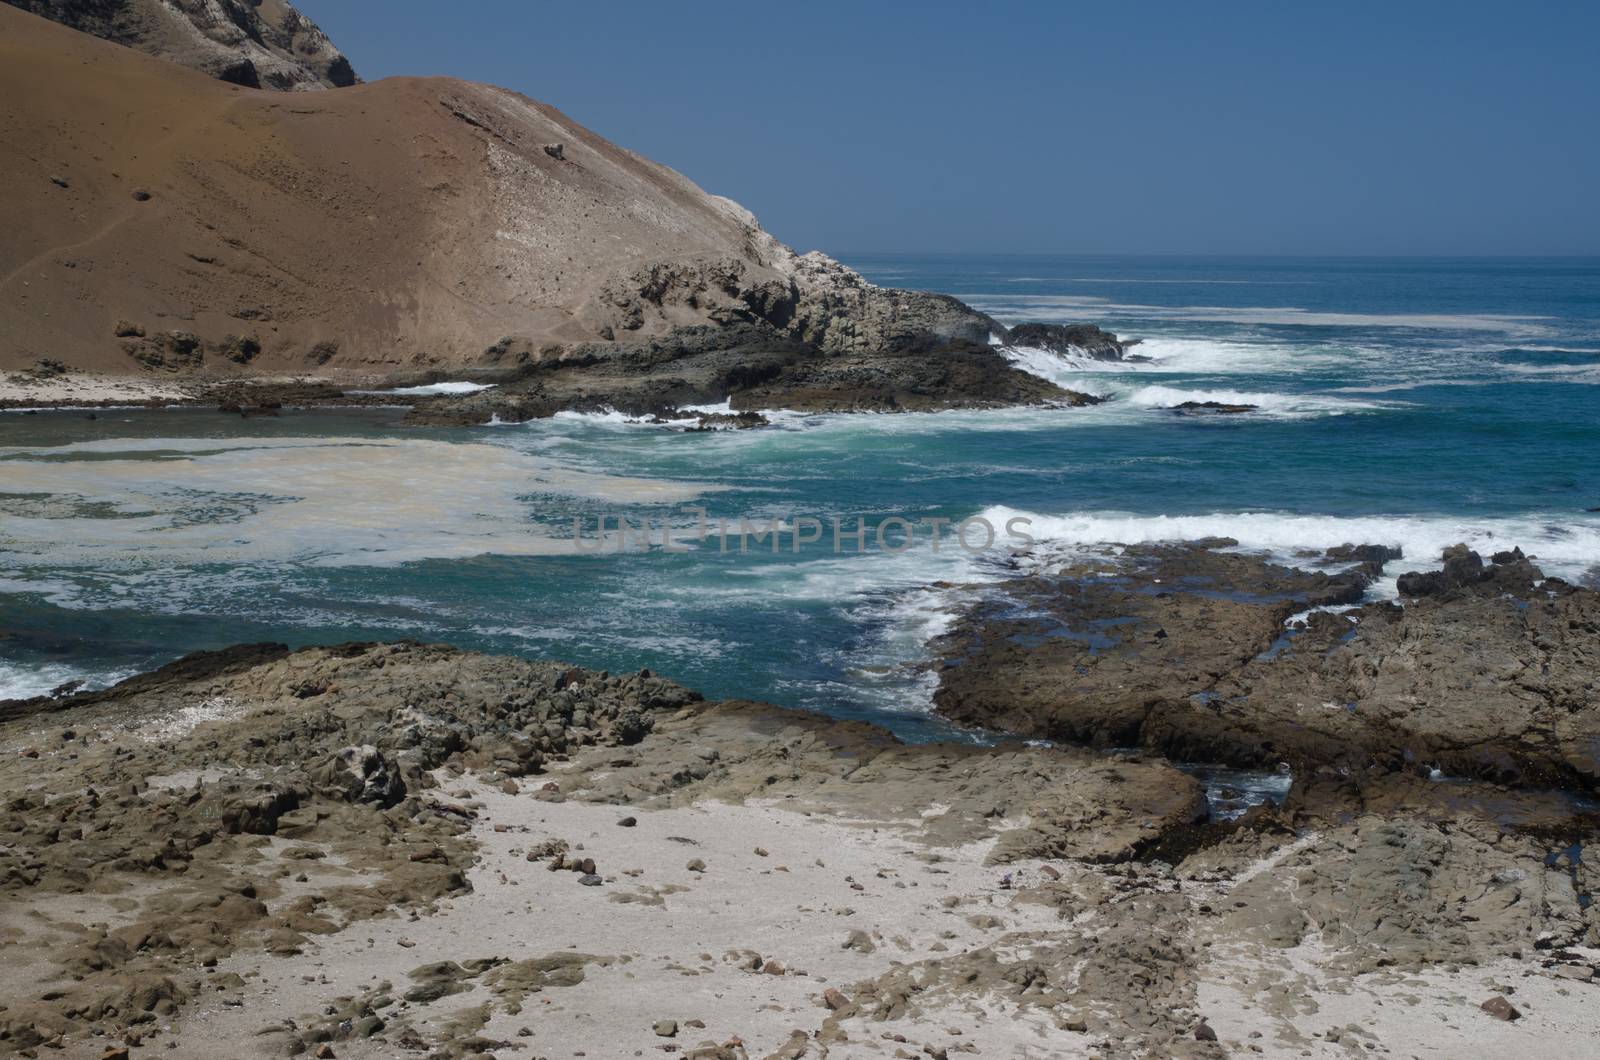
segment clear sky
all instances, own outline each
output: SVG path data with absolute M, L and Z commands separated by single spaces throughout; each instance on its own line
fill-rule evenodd
M 582 124 L 752 208 L 772 232 L 801 249 L 915 252 L 1399 254 L 1600 254 L 1600 2 L 1497 2 L 1137 0 L 894 3 L 622 0 L 298 0 L 369 80 L 396 74 L 443 74 L 501 84 L 558 106 Z

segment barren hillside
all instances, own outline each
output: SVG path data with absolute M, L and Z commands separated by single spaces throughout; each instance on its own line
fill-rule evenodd
M 415 365 L 493 362 L 513 343 L 524 351 L 598 340 L 652 337 L 685 325 L 759 320 L 817 348 L 847 350 L 902 345 L 911 337 L 986 339 L 987 321 L 950 299 L 880 290 L 820 255 L 798 257 L 766 234 L 743 208 L 580 127 L 557 110 L 503 89 L 447 79 L 398 78 L 327 92 L 285 94 L 244 89 L 0 5 L 0 96 L 17 104 L 0 110 L 0 162 L 10 185 L 0 207 L 0 368 L 22 368 L 44 357 L 100 371 L 264 372 L 312 367 L 351 376 Z

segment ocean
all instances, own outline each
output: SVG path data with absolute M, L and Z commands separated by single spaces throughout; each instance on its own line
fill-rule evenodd
M 1097 407 L 857 416 L 776 415 L 771 429 L 698 435 L 600 414 L 469 429 L 403 428 L 397 409 L 324 410 L 251 420 L 195 409 L 0 414 L 0 699 L 40 693 L 72 678 L 102 684 L 197 649 L 265 639 L 301 644 L 405 637 L 625 671 L 647 667 L 717 697 L 738 696 L 883 722 L 910 739 L 958 735 L 931 716 L 926 644 L 965 596 L 1012 570 L 1007 524 L 1050 546 L 1221 536 L 1282 556 L 1348 542 L 1400 545 L 1412 570 L 1459 540 L 1485 551 L 1520 546 L 1553 574 L 1594 581 L 1600 555 L 1600 266 L 1600 259 L 1412 260 L 857 255 L 845 259 L 877 283 L 952 293 L 1004 321 L 1092 322 L 1132 339 L 1148 364 L 1075 363 L 1022 351 L 1017 363 L 1066 386 L 1112 399 Z M 778 538 L 698 537 L 700 524 L 743 519 L 756 529 L 778 519 Z M 1184 417 L 1165 409 L 1184 400 L 1258 405 L 1249 416 Z M 647 545 L 595 536 L 601 516 L 658 528 Z M 998 529 L 993 547 L 968 549 L 951 537 L 955 525 L 977 517 Z M 926 519 L 950 520 L 937 551 Z

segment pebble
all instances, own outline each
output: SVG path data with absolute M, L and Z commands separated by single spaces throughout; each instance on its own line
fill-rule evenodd
M 675 1037 L 678 1032 L 678 1024 L 673 1020 L 659 1020 L 653 1026 L 653 1030 L 656 1035 L 662 1037 Z

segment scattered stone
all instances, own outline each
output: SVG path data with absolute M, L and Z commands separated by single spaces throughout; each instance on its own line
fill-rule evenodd
M 664 1019 L 656 1022 L 653 1026 L 653 1030 L 656 1036 L 669 1038 L 674 1037 L 678 1034 L 678 1025 L 676 1021 L 668 1019 Z
M 1480 1008 L 1494 1018 L 1504 1021 L 1514 1021 L 1521 1018 L 1522 1013 L 1503 996 L 1498 995 L 1483 1002 Z
M 637 819 L 632 816 L 625 816 L 617 822 L 618 827 L 631 828 L 637 826 Z
M 1202 1020 L 1194 1029 L 1194 1038 L 1199 1041 L 1209 1041 L 1214 1042 L 1218 1040 L 1216 1032 L 1206 1021 Z
M 546 154 L 551 157 L 558 160 L 564 159 L 564 144 L 560 143 L 545 144 L 543 149 Z
M 704 872 L 706 869 L 706 864 L 702 859 L 694 858 L 686 863 L 686 870 L 693 872 Z
M 825 990 L 823 997 L 824 1002 L 830 1010 L 839 1011 L 848 1007 L 850 1003 L 849 999 L 837 989 L 831 987 Z

